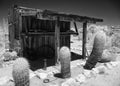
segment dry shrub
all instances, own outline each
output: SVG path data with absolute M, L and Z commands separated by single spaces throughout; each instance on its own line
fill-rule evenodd
M 4 62 L 5 61 L 15 60 L 17 58 L 17 54 L 14 50 L 13 52 L 6 52 L 3 54 L 4 58 Z
M 114 46 L 112 47 L 111 48 L 111 52 L 116 54 L 120 53 L 120 48 Z
M 112 46 L 114 46 L 120 48 L 120 34 L 119 33 L 115 33 L 112 38 Z

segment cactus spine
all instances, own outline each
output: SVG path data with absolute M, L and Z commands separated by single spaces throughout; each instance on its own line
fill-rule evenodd
M 65 46 L 63 46 L 60 50 L 60 58 L 61 68 L 61 72 L 62 78 L 69 78 L 71 75 L 70 68 L 71 54 L 69 48 Z
M 105 32 L 101 31 L 98 31 L 95 36 L 94 40 L 93 47 L 92 51 L 89 57 L 88 56 L 88 60 L 87 60 L 85 65 L 84 68 L 87 69 L 92 69 L 101 58 L 102 56 L 103 51 L 105 47 L 106 36 Z
M 14 64 L 13 67 L 13 71 L 12 72 L 13 78 L 15 82 L 15 86 L 29 86 L 29 65 L 28 61 L 24 58 L 19 58 L 17 59 L 16 59 Z

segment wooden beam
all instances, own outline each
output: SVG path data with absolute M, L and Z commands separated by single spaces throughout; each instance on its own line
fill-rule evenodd
M 77 22 L 74 22 L 74 26 L 77 33 L 78 33 L 78 29 L 76 23 Z
M 49 36 L 54 35 L 54 32 L 46 32 L 48 33 L 44 32 L 40 33 L 42 32 L 29 32 L 27 33 L 21 33 L 21 35 L 27 36 L 25 35 L 32 36 L 38 36 L 51 35 Z M 72 35 L 70 34 L 78 35 L 78 33 L 74 32 L 61 32 L 60 35 Z
M 84 22 L 83 25 L 83 35 L 82 48 L 82 54 L 84 60 L 86 57 L 86 42 L 87 30 L 87 22 Z
M 59 55 L 60 43 L 60 23 L 59 19 L 60 19 L 58 16 L 55 24 L 55 64 L 57 65 L 59 62 Z

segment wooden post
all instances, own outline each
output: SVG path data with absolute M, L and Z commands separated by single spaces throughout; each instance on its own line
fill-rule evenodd
M 55 23 L 55 64 L 58 64 L 59 62 L 59 55 L 60 43 L 60 20 L 58 16 L 57 19 Z
M 84 60 L 86 57 L 86 42 L 87 30 L 87 22 L 84 22 L 83 25 L 83 35 L 82 48 L 82 56 Z
M 22 16 L 20 12 L 19 17 L 19 32 L 20 44 L 20 48 L 21 48 L 19 52 L 20 56 L 23 56 L 23 39 L 21 38 L 25 37 L 21 35 L 22 27 Z

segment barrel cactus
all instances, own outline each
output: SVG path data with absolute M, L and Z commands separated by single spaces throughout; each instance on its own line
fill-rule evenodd
M 102 31 L 98 31 L 95 36 L 94 40 L 93 47 L 92 51 L 89 57 L 88 56 L 88 60 L 87 60 L 85 65 L 84 68 L 87 69 L 93 69 L 91 68 L 95 67 L 96 63 L 101 59 L 104 48 L 105 48 L 106 36 L 105 32 Z
M 63 78 L 69 78 L 71 75 L 70 68 L 71 54 L 69 48 L 65 46 L 63 46 L 60 50 L 60 56 L 61 70 L 61 74 Z
M 12 72 L 13 78 L 15 82 L 15 86 L 29 86 L 29 65 L 28 61 L 24 58 L 19 58 L 17 59 L 16 59 L 14 64 L 13 67 L 13 71 Z

